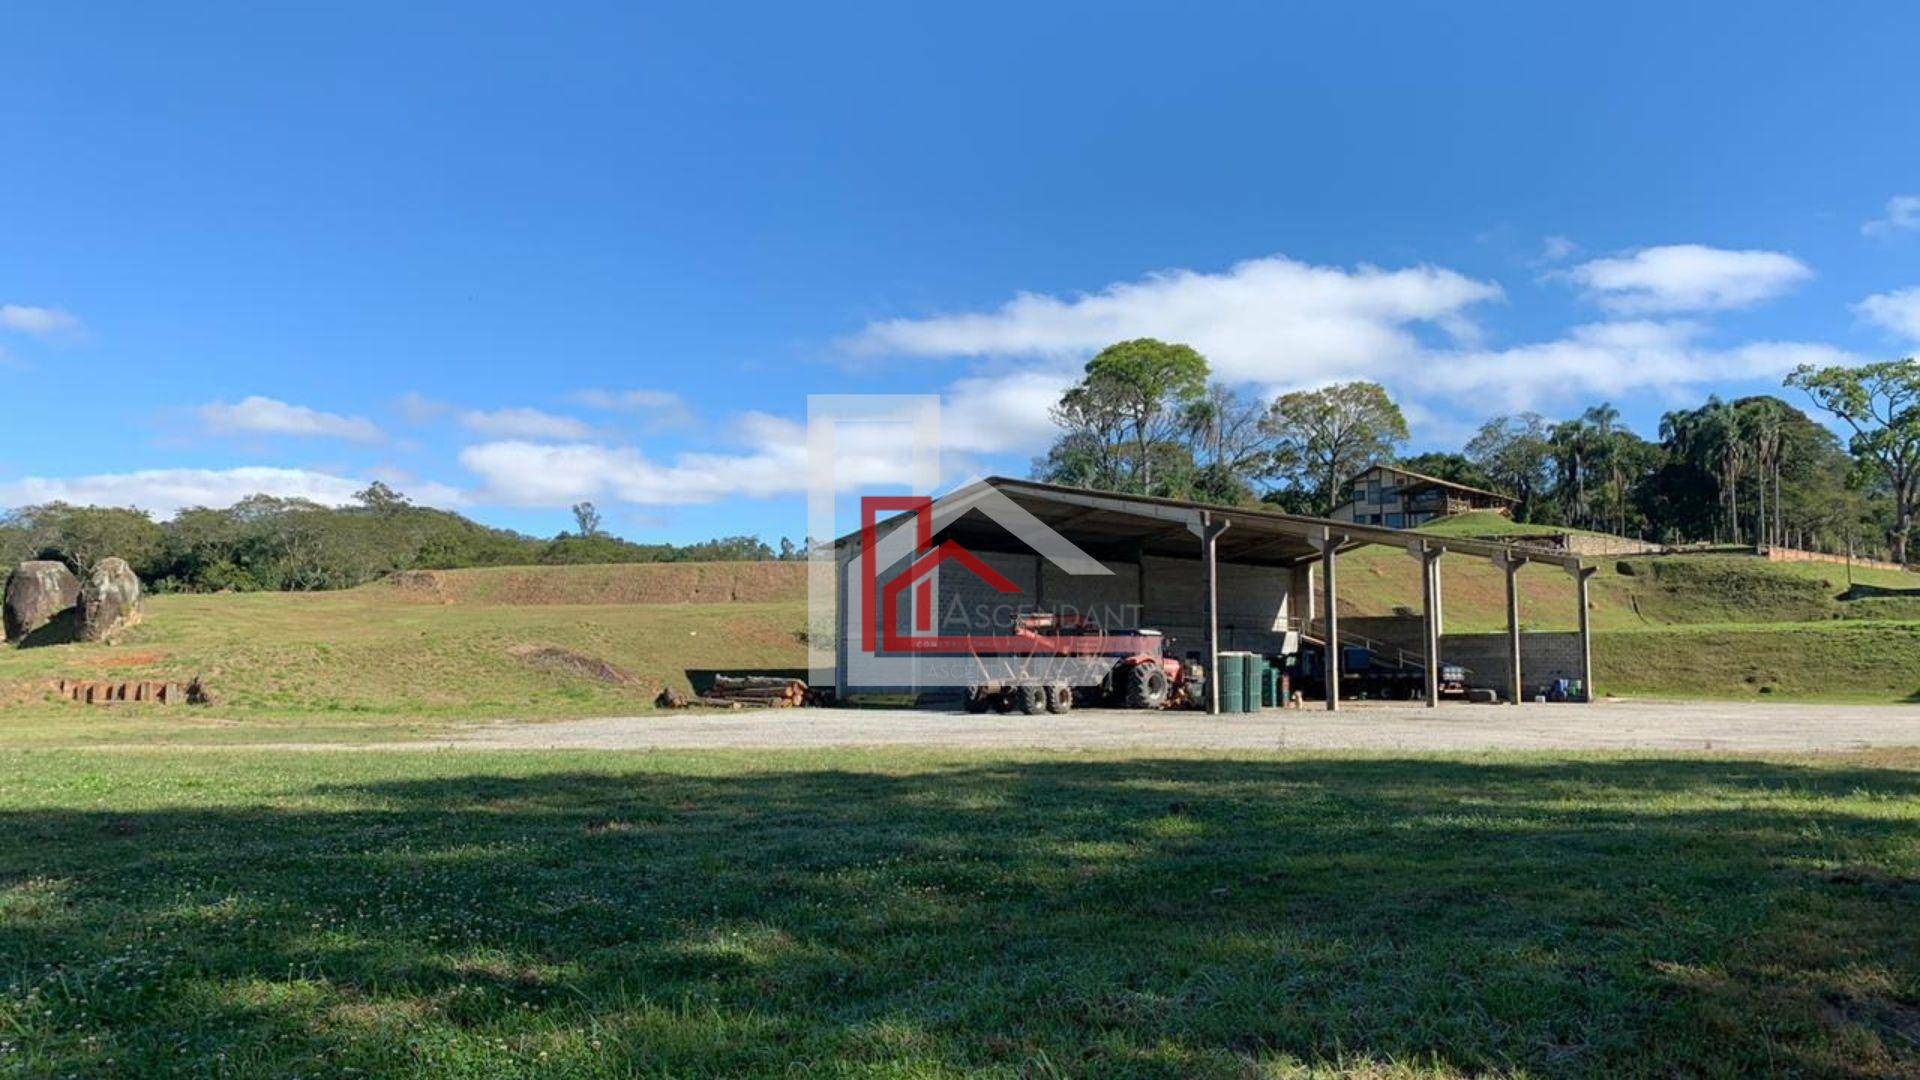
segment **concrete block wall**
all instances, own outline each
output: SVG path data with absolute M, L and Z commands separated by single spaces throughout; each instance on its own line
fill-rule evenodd
M 1521 634 L 1522 682 L 1527 698 L 1543 693 L 1556 678 L 1579 678 L 1581 655 L 1580 638 L 1577 632 L 1530 632 Z M 1495 688 L 1505 697 L 1508 659 L 1508 639 L 1504 633 L 1486 634 L 1447 634 L 1442 636 L 1440 650 L 1443 663 L 1458 664 L 1470 669 L 1469 685 Z

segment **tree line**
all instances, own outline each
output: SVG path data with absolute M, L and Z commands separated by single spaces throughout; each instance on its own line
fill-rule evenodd
M 1035 479 L 1084 487 L 1236 505 L 1267 503 L 1291 512 L 1324 515 L 1340 504 L 1345 482 L 1374 464 L 1388 464 L 1513 496 L 1518 521 L 1585 528 L 1669 543 L 1707 542 L 1849 551 L 1906 561 L 1920 494 L 1920 362 L 1910 359 L 1857 366 L 1801 367 L 1784 384 L 1847 429 L 1846 442 L 1786 399 L 1772 394 L 1720 400 L 1665 413 L 1654 439 L 1635 433 L 1606 402 L 1559 422 L 1530 411 L 1488 418 L 1459 450 L 1401 455 L 1409 434 L 1404 413 L 1380 385 L 1360 380 L 1260 399 L 1212 380 L 1206 359 L 1189 346 L 1141 338 L 1116 344 L 1096 354 L 1051 412 L 1062 433 L 1031 468 Z
M 732 536 L 686 545 L 636 543 L 605 534 L 591 503 L 575 507 L 577 530 L 542 539 L 479 524 L 456 513 L 417 505 L 379 481 L 359 493 L 351 506 L 331 507 L 301 499 L 254 495 L 223 509 L 194 507 L 158 522 L 142 510 L 51 503 L 18 509 L 0 518 L 0 559 L 8 566 L 33 558 L 59 559 L 81 574 L 109 554 L 125 558 L 151 590 L 183 592 L 340 589 L 355 586 L 396 571 L 505 565 L 757 560 L 804 557 L 798 545 L 783 539 L 778 550 L 753 536 Z

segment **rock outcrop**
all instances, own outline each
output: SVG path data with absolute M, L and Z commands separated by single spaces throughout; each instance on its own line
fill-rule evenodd
M 67 615 L 78 603 L 82 589 L 79 580 L 62 562 L 50 560 L 23 562 L 8 578 L 5 589 L 3 614 L 5 641 L 24 642 L 49 626 L 74 616 Z
M 93 642 L 105 641 L 116 632 L 139 623 L 142 614 L 141 583 L 124 559 L 109 557 L 99 561 L 92 569 L 80 595 L 79 636 L 81 640 Z

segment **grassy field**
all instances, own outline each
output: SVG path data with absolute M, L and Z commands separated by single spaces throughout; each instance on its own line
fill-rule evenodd
M 207 741 L 297 737 L 307 741 L 412 736 L 461 720 L 622 714 L 646 710 L 661 686 L 687 687 L 690 678 L 712 670 L 766 670 L 803 666 L 803 602 L 679 604 L 538 604 L 424 602 L 408 591 L 378 585 L 337 593 L 162 596 L 149 598 L 146 620 L 110 647 L 79 645 L 0 650 L 0 733 L 9 743 L 185 739 Z M 201 676 L 219 699 L 213 707 L 81 706 L 52 698 L 44 688 L 50 678 L 183 680 Z M 631 681 L 609 681 L 568 663 L 568 657 L 612 663 Z
M 673 1075 L 1352 1077 L 1715 1075 L 1913 1076 L 1920 1066 L 1920 754 L 1770 760 L 1595 758 L 1116 760 L 1084 756 L 939 758 L 897 754 L 630 756 L 205 750 L 0 752 L 0 1073 L 28 1076 Z
M 804 666 L 804 566 L 793 564 L 677 564 L 664 566 L 517 568 L 425 574 L 338 593 L 150 597 L 147 620 L 114 644 L 0 650 L 0 739 L 11 745 L 396 739 L 431 734 L 463 721 L 644 714 L 662 686 L 685 688 L 711 671 L 793 670 Z M 1842 601 L 1844 568 L 1704 554 L 1674 559 L 1607 560 L 1594 582 L 1597 682 L 1606 692 L 1654 695 L 1904 701 L 1920 693 L 1920 590 L 1920 576 L 1862 572 L 1856 583 L 1881 595 Z M 1396 550 L 1368 549 L 1346 556 L 1342 582 L 1347 614 L 1392 615 L 1418 593 L 1415 562 Z M 213 707 L 81 706 L 51 696 L 54 678 L 183 681 L 199 676 L 219 699 Z M 1443 564 L 1449 630 L 1472 632 L 1503 628 L 1504 578 L 1484 561 L 1454 555 Z M 1520 573 L 1526 629 L 1570 629 L 1574 624 L 1571 581 L 1558 568 L 1534 565 Z

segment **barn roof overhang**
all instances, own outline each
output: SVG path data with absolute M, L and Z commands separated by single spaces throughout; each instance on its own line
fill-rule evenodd
M 1131 561 L 1143 555 L 1190 559 L 1200 555 L 1198 533 L 1206 523 L 1228 523 L 1216 542 L 1220 562 L 1285 567 L 1318 560 L 1329 539 L 1342 552 L 1375 543 L 1399 548 L 1422 547 L 1489 557 L 1506 557 L 1577 566 L 1577 558 L 1551 556 L 1495 542 L 1434 537 L 1412 531 L 1264 510 L 1078 488 L 991 476 L 936 499 L 935 543 L 949 538 L 974 551 L 1030 551 L 1002 525 L 972 507 L 982 487 L 989 488 L 1097 559 Z M 857 543 L 859 533 L 851 533 L 836 544 Z M 943 504 L 951 509 L 943 520 L 938 513 Z

